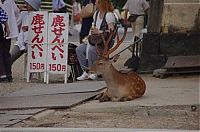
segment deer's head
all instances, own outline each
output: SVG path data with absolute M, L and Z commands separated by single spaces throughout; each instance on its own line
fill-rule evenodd
M 124 31 L 124 33 L 121 39 L 119 37 L 119 33 L 118 35 L 117 29 L 113 31 L 111 31 L 108 39 L 106 41 L 105 39 L 103 35 L 102 35 L 104 47 L 103 51 L 99 49 L 97 45 L 96 44 L 96 49 L 97 53 L 99 56 L 99 58 L 92 67 L 89 68 L 90 72 L 94 72 L 98 74 L 101 74 L 106 72 L 109 71 L 112 66 L 112 62 L 116 62 L 119 57 L 119 55 L 115 55 L 114 57 L 110 58 L 109 57 L 110 54 L 112 53 L 118 48 L 125 38 L 127 32 L 127 28 L 125 28 Z M 117 42 L 113 47 L 109 49 L 108 47 L 109 43 L 113 37 L 114 34 L 117 39 Z

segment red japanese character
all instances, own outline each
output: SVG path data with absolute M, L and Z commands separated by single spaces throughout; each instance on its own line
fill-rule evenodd
M 39 57 L 42 57 L 42 52 L 43 50 L 41 46 L 43 45 L 39 44 L 41 45 L 35 44 L 32 46 L 31 47 L 32 49 L 37 48 L 39 51 Z M 36 58 L 34 50 L 32 50 L 32 58 L 35 59 Z
M 64 27 L 65 25 L 65 23 L 63 23 L 64 17 L 59 15 L 55 15 L 57 16 L 53 18 L 53 22 L 51 26 L 55 27 L 58 26 Z
M 63 35 L 63 31 L 66 29 L 63 28 L 65 25 L 64 21 L 63 23 L 64 17 L 63 16 L 55 15 L 57 16 L 53 18 L 53 21 L 51 26 L 53 27 L 52 32 L 57 36 L 53 39 L 52 43 L 57 43 L 61 44 L 64 43 L 64 37 L 61 41 L 60 36 Z
M 39 34 L 37 34 L 32 40 L 31 42 L 33 43 L 42 43 L 44 39 L 42 35 L 42 37 L 43 38 L 39 39 Z M 37 42 L 35 42 L 35 41 L 36 41 Z
M 33 16 L 33 19 L 31 25 L 37 25 L 35 24 L 44 25 L 45 24 L 44 20 L 42 19 L 44 19 L 44 15 L 42 14 L 36 14 L 36 16 Z
M 64 54 L 64 50 L 60 48 L 62 46 L 64 45 L 59 45 L 61 46 L 59 47 L 60 46 L 56 45 L 52 48 L 52 51 L 55 51 L 56 49 L 60 52 L 59 53 L 61 59 L 64 57 L 63 52 Z M 52 52 L 52 59 L 55 60 L 56 60 L 56 56 L 54 52 Z
M 42 38 L 39 37 L 42 32 L 42 30 L 44 27 L 45 22 L 44 22 L 43 18 L 44 20 L 44 15 L 42 14 L 36 14 L 36 16 L 33 16 L 33 19 L 31 25 L 34 25 L 32 29 L 36 35 L 35 36 L 32 40 L 32 43 L 42 43 L 44 39 L 42 35 Z

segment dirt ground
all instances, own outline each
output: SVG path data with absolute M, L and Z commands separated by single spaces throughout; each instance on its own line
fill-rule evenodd
M 75 112 L 72 110 L 54 110 L 52 111 L 48 114 L 47 115 L 40 118 L 35 118 L 33 117 L 29 119 L 15 125 L 12 127 L 45 127 L 78 128 L 137 128 L 160 129 L 174 129 L 195 130 L 199 130 L 199 111 L 191 111 L 186 108 L 176 107 L 178 108 L 159 108 L 152 110 L 152 109 L 147 112 L 147 114 L 144 112 L 134 112 L 118 113 L 91 113 Z

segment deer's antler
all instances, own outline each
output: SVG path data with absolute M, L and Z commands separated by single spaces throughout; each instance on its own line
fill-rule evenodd
M 116 50 L 124 40 L 126 36 L 127 32 L 127 28 L 124 28 L 124 32 L 122 37 L 120 40 L 119 35 L 117 29 L 116 29 L 112 31 L 110 31 L 109 37 L 106 41 L 104 36 L 102 32 L 101 36 L 103 40 L 104 48 L 103 53 L 100 53 L 97 43 L 96 46 L 97 54 L 102 57 L 107 58 L 109 58 L 109 54 L 110 54 Z M 110 42 L 113 37 L 113 35 L 117 35 L 117 43 L 113 48 L 109 49 L 108 50 L 109 44 Z
M 107 51 L 107 56 L 109 56 L 109 54 L 110 54 L 116 50 L 124 40 L 126 36 L 127 32 L 127 28 L 124 28 L 124 32 L 122 37 L 120 40 L 119 35 L 117 30 L 116 36 L 117 34 L 117 43 L 113 48 L 109 49 L 108 53 Z

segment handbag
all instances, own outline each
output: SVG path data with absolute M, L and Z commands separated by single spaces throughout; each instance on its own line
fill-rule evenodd
M 80 16 L 83 18 L 85 18 L 92 17 L 95 12 L 96 9 L 95 6 L 91 1 L 91 0 L 90 1 L 86 6 L 83 6 L 80 12 Z
M 101 44 L 103 44 L 103 42 L 102 35 L 100 34 L 92 34 L 88 36 L 88 40 L 89 44 L 93 46 Z

